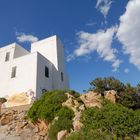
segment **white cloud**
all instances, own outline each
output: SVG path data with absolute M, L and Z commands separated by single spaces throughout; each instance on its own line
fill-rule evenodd
M 140 0 L 132 0 L 128 2 L 125 13 L 120 17 L 120 25 L 118 29 L 117 36 L 119 40 L 123 45 L 123 49 L 125 54 L 128 54 L 130 57 L 129 61 L 133 64 L 140 70 Z
M 129 73 L 129 69 L 127 68 L 125 69 L 124 70 L 125 73 Z
M 104 31 L 105 30 L 101 30 L 96 33 L 92 33 L 82 32 L 78 33 L 78 42 L 80 46 L 80 47 L 75 50 L 74 50 L 73 54 L 72 54 L 67 57 L 67 61 L 69 61 L 75 58 L 75 57 L 84 56 L 88 55 L 94 52 L 97 52 L 100 57 L 101 58 L 105 61 L 111 62 L 114 70 L 115 72 L 119 67 L 121 62 L 116 56 L 117 51 L 116 49 L 111 47 L 112 41 L 115 34 L 117 30 L 117 27 L 112 27 L 108 29 Z
M 95 26 L 97 24 L 94 22 L 90 22 L 85 25 L 87 26 Z
M 24 42 L 28 42 L 32 43 L 38 41 L 38 38 L 37 37 L 30 34 L 20 33 L 16 33 L 16 38 L 19 42 L 23 43 Z
M 111 7 L 112 1 L 113 0 L 97 0 L 96 8 L 102 13 L 105 18 L 106 18 L 107 15 Z

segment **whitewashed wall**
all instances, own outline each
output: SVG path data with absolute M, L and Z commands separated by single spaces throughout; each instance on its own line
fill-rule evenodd
M 0 96 L 3 96 L 12 95 L 16 93 L 19 93 L 27 91 L 31 89 L 34 91 L 36 91 L 36 81 L 37 57 L 37 53 L 33 53 L 33 54 L 28 55 L 17 58 L 13 60 L 11 60 L 5 63 L 0 65 L 0 76 L 1 80 L 0 87 Z M 17 67 L 16 72 L 16 77 L 12 78 L 11 77 L 12 67 L 13 67 L 15 66 Z
M 7 103 L 7 106 L 11 106 L 23 104 L 26 104 L 30 102 L 32 97 L 38 97 L 42 94 L 42 89 L 50 90 L 59 89 L 69 89 L 69 85 L 68 78 L 65 71 L 64 62 L 64 47 L 60 40 L 55 36 L 48 38 L 37 42 L 32 44 L 31 47 L 31 52 L 29 52 L 17 44 L 15 43 L 6 46 L 2 48 L 0 48 L 0 81 L 1 79 L 0 86 L 0 97 L 6 97 L 9 99 L 9 103 Z M 12 67 L 16 67 L 16 77 L 12 78 L 11 79 Z M 45 77 L 45 67 L 46 65 L 49 69 L 49 78 Z M 7 52 L 10 52 L 10 57 L 9 61 L 5 62 L 5 57 Z M 61 72 L 63 72 L 64 81 L 61 80 Z

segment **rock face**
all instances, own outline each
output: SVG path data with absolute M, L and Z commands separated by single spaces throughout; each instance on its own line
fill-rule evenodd
M 0 117 L 0 140 L 47 140 L 47 138 L 48 124 L 45 122 L 41 120 L 38 120 L 37 123 L 34 124 L 30 121 L 26 119 L 25 120 L 26 111 L 8 110 L 7 111 L 1 114 Z
M 101 94 L 99 94 L 93 91 L 89 91 L 88 93 L 81 95 L 81 97 L 80 97 L 83 102 L 84 103 L 86 107 L 99 107 L 100 109 L 101 105 L 101 99 L 100 101 Z
M 29 120 L 27 120 L 25 116 L 26 116 L 27 110 L 31 107 L 31 104 L 28 108 L 28 109 L 22 109 L 21 105 L 20 107 L 19 105 L 19 109 L 12 108 L 10 109 L 5 109 L 0 116 L 0 140 L 49 140 L 47 136 L 48 134 L 48 130 L 51 124 L 49 124 L 46 122 L 42 120 L 38 119 L 39 120 L 35 123 L 33 123 Z M 102 105 L 101 100 L 101 94 L 99 94 L 93 91 L 90 91 L 85 94 L 83 94 L 79 97 L 82 101 L 83 102 L 78 102 L 77 98 L 76 98 L 72 95 L 68 93 L 64 93 L 67 95 L 67 100 L 61 104 L 63 105 L 61 106 L 65 106 L 69 108 L 74 111 L 74 116 L 72 120 L 73 121 L 72 124 L 71 132 L 75 131 L 79 131 L 82 127 L 83 125 L 80 121 L 80 120 L 82 113 L 85 109 L 86 108 L 92 107 L 96 107 L 101 108 Z M 103 94 L 105 95 L 104 97 L 114 103 L 115 103 L 118 97 L 116 92 L 112 90 L 108 91 L 107 91 Z M 57 135 L 57 140 L 62 140 L 68 135 L 70 135 L 67 130 L 61 130 Z M 57 120 L 59 118 L 56 116 L 53 121 Z
M 77 112 L 75 115 L 74 119 L 73 117 L 73 127 L 74 131 L 79 131 L 83 125 L 80 121 L 81 113 L 82 112 Z
M 72 109 L 74 113 L 73 124 L 73 130 L 76 131 L 80 130 L 83 125 L 82 124 L 80 121 L 81 114 L 81 110 L 84 111 L 85 107 L 84 109 L 84 105 L 81 105 L 81 107 L 77 100 L 75 100 L 74 96 L 73 96 L 68 93 L 66 93 L 66 94 L 68 98 L 68 100 L 62 104 L 62 105 L 67 107 L 71 109 L 71 111 Z
M 59 132 L 58 132 L 57 136 L 57 140 L 63 140 L 68 133 L 67 130 L 63 130 Z
M 104 96 L 105 94 L 105 99 L 107 99 L 112 102 L 115 103 L 116 103 L 117 97 L 118 99 L 117 92 L 113 90 L 108 90 L 110 91 L 105 91 Z

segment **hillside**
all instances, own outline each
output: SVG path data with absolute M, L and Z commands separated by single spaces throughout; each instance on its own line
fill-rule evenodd
M 59 90 L 46 92 L 37 100 L 31 105 L 15 107 L 3 110 L 0 116 L 0 140 L 140 140 L 140 108 L 139 104 L 140 99 L 139 95 L 135 93 L 137 89 L 127 84 L 125 85 L 115 79 L 109 78 L 107 79 L 96 79 L 91 82 L 92 89 L 91 89 L 84 94 L 80 94 L 74 91 L 63 91 Z
M 63 108 L 63 111 L 59 114 L 65 118 L 62 119 L 60 121 L 58 117 L 56 117 L 52 118 L 52 123 L 50 119 L 50 122 L 49 122 L 39 119 L 35 121 L 35 119 L 32 123 L 31 120 L 26 118 L 27 110 L 31 107 L 29 106 L 24 106 L 15 108 L 11 108 L 6 110 L 3 110 L 2 113 L 0 120 L 1 124 L 0 131 L 0 139 L 3 140 L 3 139 L 8 140 L 48 140 L 50 136 L 50 140 L 54 140 L 56 139 L 60 140 L 64 138 L 66 135 L 69 137 L 65 138 L 69 140 L 77 139 L 75 140 L 81 139 L 85 140 L 88 139 L 89 135 L 94 135 L 94 138 L 93 136 L 89 139 L 95 139 L 96 136 L 97 138 L 98 133 L 96 132 L 87 135 L 85 129 L 83 133 L 81 128 L 83 125 L 80 121 L 81 116 L 84 111 L 84 117 L 88 117 L 88 113 L 92 113 L 92 108 L 95 107 L 95 111 L 98 108 L 103 108 L 102 106 L 101 95 L 96 93 L 97 92 L 88 92 L 88 93 L 81 95 L 80 98 L 77 98 L 72 95 L 68 93 L 63 94 L 67 96 L 67 97 L 66 101 L 62 103 L 62 107 L 63 106 L 67 107 L 73 111 L 73 115 L 69 115 L 71 114 Z M 114 91 L 110 91 L 106 94 L 105 98 L 110 100 L 112 102 L 111 105 L 116 102 L 116 95 Z M 86 119 L 85 119 L 83 123 L 85 123 L 89 125 L 93 120 L 89 122 L 85 122 L 90 120 Z M 96 114 L 99 122 L 99 118 L 101 114 Z M 69 118 L 71 118 L 72 122 L 70 122 L 71 124 L 68 123 Z M 29 113 L 33 113 L 33 106 L 30 111 L 32 111 Z M 101 139 L 106 139 L 103 135 Z M 113 114 L 108 118 L 109 119 L 111 118 Z M 93 122 L 93 123 L 97 123 L 98 122 Z M 116 112 L 116 114 L 118 113 L 120 112 Z M 34 116 L 32 117 L 35 117 L 35 113 Z M 69 117 L 72 116 L 73 118 Z M 67 121 L 64 120 L 66 119 Z M 56 122 L 59 121 L 58 123 Z

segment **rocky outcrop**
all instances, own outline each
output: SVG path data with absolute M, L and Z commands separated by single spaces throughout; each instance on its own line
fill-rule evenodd
M 57 136 L 57 140 L 63 140 L 66 136 L 68 134 L 67 130 L 60 130 L 62 131 L 58 132 Z
M 79 131 L 83 125 L 80 121 L 81 113 L 82 112 L 77 112 L 74 117 L 73 120 L 73 130 L 75 131 Z
M 101 99 L 100 101 L 101 94 L 97 94 L 99 93 L 92 91 L 90 91 L 85 94 L 81 95 L 81 97 L 80 97 L 83 102 L 84 103 L 86 107 L 99 107 L 100 109 L 101 105 Z
M 29 104 L 27 109 L 23 109 L 21 108 L 25 106 L 19 106 L 19 110 L 14 107 L 15 108 L 5 109 L 0 116 L 0 140 L 2 139 L 7 140 L 49 140 L 47 136 L 48 134 L 48 130 L 51 124 L 53 124 L 59 118 L 56 116 L 50 125 L 46 121 L 39 119 L 38 120 L 36 123 L 32 123 L 29 119 L 26 119 L 26 116 L 27 110 L 32 106 L 30 105 Z M 67 95 L 67 100 L 61 104 L 63 105 L 61 106 L 65 106 L 69 108 L 74 112 L 74 116 L 72 120 L 73 121 L 72 124 L 71 132 L 75 131 L 79 131 L 82 127 L 83 125 L 80 121 L 81 116 L 83 111 L 87 108 L 92 107 L 96 107 L 101 108 L 102 105 L 101 100 L 101 94 L 99 94 L 93 91 L 90 91 L 86 93 L 81 95 L 80 97 L 81 101 L 79 103 L 79 99 L 76 98 L 72 95 L 68 93 L 64 93 Z M 118 97 L 116 92 L 112 90 L 108 91 L 107 90 L 104 94 L 105 99 L 107 99 L 114 103 L 115 103 Z M 66 130 L 61 130 L 57 135 L 57 140 L 63 140 L 66 136 L 71 135 L 69 134 L 71 133 Z
M 105 99 L 106 99 L 114 103 L 116 103 L 116 101 L 118 98 L 117 92 L 113 90 L 108 90 L 110 91 L 105 91 L 104 94 Z
M 0 138 L 6 140 L 47 140 L 47 137 L 48 125 L 45 121 L 41 120 L 38 120 L 35 124 L 31 122 L 32 121 L 26 119 L 26 111 L 8 110 L 7 111 L 1 114 L 0 117 Z
M 0 113 L 1 115 L 1 111 L 3 104 L 8 100 L 4 98 L 0 98 Z
M 77 100 L 74 99 L 74 96 L 73 96 L 68 93 L 66 93 L 66 94 L 68 98 L 63 104 L 62 102 L 62 105 L 67 107 L 71 109 L 71 111 L 72 109 L 74 113 L 77 113 L 79 111 L 77 109 L 79 106 L 80 105 Z

